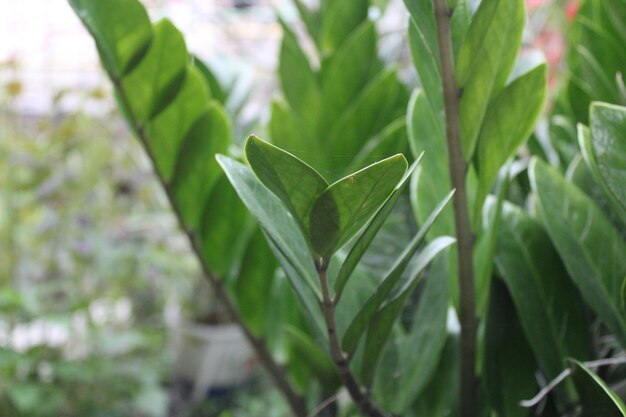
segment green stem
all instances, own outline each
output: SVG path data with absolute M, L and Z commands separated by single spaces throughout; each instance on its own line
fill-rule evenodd
M 182 216 L 174 198 L 170 184 L 165 180 L 157 169 L 155 158 L 150 149 L 149 144 L 142 125 L 137 125 L 135 130 L 152 164 L 154 172 L 166 194 L 169 202 L 178 220 L 180 228 L 184 231 L 199 262 L 203 272 L 219 302 L 224 306 L 229 317 L 242 331 L 245 337 L 252 347 L 261 362 L 270 375 L 278 389 L 282 392 L 288 403 L 294 416 L 299 417 L 307 417 L 307 411 L 304 398 L 297 393 L 288 380 L 283 370 L 274 359 L 263 339 L 255 335 L 246 324 L 235 303 L 219 278 L 214 275 L 202 255 L 201 244 L 196 237 L 193 231 L 188 229 L 182 221 Z M 131 112 L 127 97 L 121 82 L 117 78 L 112 80 L 121 98 Z M 136 120 L 131 113 L 129 119 Z
M 476 385 L 475 366 L 477 319 L 476 315 L 472 256 L 474 243 L 467 206 L 466 178 L 468 166 L 462 155 L 459 111 L 459 101 L 461 90 L 455 81 L 455 71 L 451 37 L 450 22 L 451 14 L 445 0 L 433 0 L 434 4 L 440 59 L 440 69 L 442 79 L 445 110 L 449 169 L 452 186 L 456 189 L 453 201 L 454 214 L 458 253 L 458 282 L 460 295 L 461 352 L 460 403 L 460 417 L 474 417 L 476 412 Z
M 366 392 L 359 384 L 349 366 L 349 362 L 347 356 L 342 352 L 338 338 L 335 317 L 335 302 L 330 295 L 327 276 L 327 270 L 328 262 L 324 260 L 316 264 L 316 266 L 322 292 L 322 299 L 321 306 L 327 330 L 330 353 L 333 360 L 344 385 L 348 392 L 363 414 L 370 417 L 386 417 L 386 414 L 377 407 L 370 399 Z

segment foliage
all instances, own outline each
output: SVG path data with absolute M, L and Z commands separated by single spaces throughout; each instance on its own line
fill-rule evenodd
M 569 77 L 549 116 L 548 136 L 538 131 L 525 147 L 543 111 L 547 88 L 547 65 L 520 53 L 525 20 L 524 0 L 483 0 L 474 8 L 465 0 L 404 0 L 410 15 L 409 44 L 421 85 L 413 93 L 404 120 L 406 95 L 393 70 L 385 70 L 377 55 L 377 34 L 365 1 L 322 0 L 317 10 L 295 2 L 315 50 L 310 58 L 295 32 L 284 21 L 278 71 L 284 100 L 273 101 L 269 132 L 273 145 L 251 135 L 243 150 L 246 161 L 236 160 L 229 120 L 219 100 L 212 98 L 210 77 L 196 68 L 179 31 L 167 20 L 152 25 L 141 5 L 133 0 L 69 0 L 93 36 L 126 118 L 147 152 L 177 217 L 216 292 L 246 333 L 297 416 L 306 415 L 297 396 L 303 395 L 308 408 L 345 387 L 360 413 L 371 416 L 399 415 L 524 416 L 566 415 L 577 406 L 581 415 L 624 415 L 623 401 L 611 390 L 623 382 L 623 369 L 617 366 L 593 372 L 591 359 L 620 356 L 626 347 L 625 278 L 624 125 L 623 46 L 625 38 L 622 0 L 585 1 L 572 25 Z M 389 266 L 380 273 L 366 267 L 366 260 L 382 256 L 374 242 L 390 228 L 409 183 L 417 228 L 407 226 L 413 236 L 388 258 Z M 533 411 L 521 403 L 572 365 L 574 377 L 543 394 Z M 266 340 L 274 354 L 287 351 L 288 372 L 282 371 L 265 347 Z M 404 127 L 415 161 L 410 167 L 402 154 L 381 159 L 405 148 Z M 348 407 L 329 408 L 328 414 L 355 413 Z M 229 292 L 218 293 L 224 282 Z M 275 304 L 265 301 L 276 293 Z

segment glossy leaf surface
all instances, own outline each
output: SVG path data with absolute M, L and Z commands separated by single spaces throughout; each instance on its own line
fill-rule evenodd
M 626 416 L 626 407 L 623 402 L 608 386 L 598 375 L 582 363 L 578 361 L 571 360 L 575 367 L 574 378 L 580 391 L 580 398 L 583 410 L 582 415 L 586 417 L 598 416 L 607 417 L 622 417 Z

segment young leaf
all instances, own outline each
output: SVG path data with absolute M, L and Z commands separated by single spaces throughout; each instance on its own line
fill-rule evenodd
M 152 27 L 147 12 L 138 0 L 69 0 L 70 4 L 95 39 L 105 68 L 113 78 L 118 79 L 128 73 L 146 51 L 152 36 Z
M 501 167 L 517 150 L 526 140 L 532 131 L 542 108 L 545 99 L 547 87 L 547 78 L 546 64 L 538 66 L 515 80 L 507 86 L 492 100 L 487 109 L 482 129 L 479 136 L 477 147 L 477 168 L 479 179 L 479 189 L 475 204 L 474 219 L 474 224 L 478 224 L 484 200 L 491 189 Z
M 557 171 L 538 159 L 533 159 L 528 170 L 532 189 L 537 198 L 539 212 L 546 228 L 569 273 L 585 300 L 595 311 L 624 347 L 626 345 L 626 313 L 621 307 L 620 288 L 626 272 L 626 244 L 618 232 L 594 203 L 575 186 L 565 181 Z
M 328 185 L 324 179 L 312 168 L 291 154 L 254 136 L 249 136 L 245 146 L 245 151 L 247 159 L 254 173 L 264 185 L 282 201 L 295 218 L 305 238 L 309 240 L 309 217 L 313 204 Z
M 596 373 L 592 371 L 582 363 L 573 359 L 572 361 L 576 368 L 573 376 L 579 389 L 580 399 L 583 409 L 583 416 L 621 417 L 626 417 L 626 407 L 623 402 L 607 385 Z
M 410 278 L 403 282 L 401 287 L 392 294 L 370 321 L 367 331 L 363 354 L 361 374 L 365 384 L 370 385 L 375 375 L 376 369 L 380 355 L 391 333 L 394 324 L 402 310 L 408 298 L 417 285 L 421 273 L 432 260 L 441 252 L 453 244 L 456 240 L 448 236 L 435 239 L 422 250 L 416 259 L 414 267 L 410 272 Z M 440 277 L 443 281 L 447 281 L 447 278 Z
M 356 242 L 352 247 L 346 259 L 344 260 L 336 278 L 334 288 L 337 299 L 340 298 L 344 288 L 360 260 L 374 239 L 376 235 L 395 206 L 404 189 L 416 167 L 417 167 L 422 159 L 421 154 L 416 161 L 411 165 L 402 179 L 387 200 L 368 224 Z
M 480 5 L 471 22 L 458 56 L 456 74 L 457 81 L 463 92 L 460 102 L 460 111 L 463 155 L 467 161 L 472 158 L 488 105 L 493 97 L 498 94 L 504 85 L 515 62 L 515 58 L 521 43 L 525 16 L 523 0 L 483 0 Z
M 316 254 L 322 257 L 329 257 L 334 251 L 342 246 L 359 231 L 391 194 L 407 171 L 407 162 L 403 155 L 396 155 L 371 165 L 330 185 L 316 200 L 310 212 L 309 233 L 311 245 Z M 304 188 L 302 184 L 303 178 L 297 177 L 299 188 Z
M 423 241 L 429 229 L 452 197 L 454 190 L 443 199 L 422 226 L 419 232 L 412 240 L 409 245 L 399 257 L 376 290 L 368 299 L 351 322 L 344 335 L 342 341 L 342 349 L 348 353 L 353 353 L 363 333 L 378 310 L 399 281 L 404 271 L 408 265 L 413 255 L 417 250 Z
M 294 218 L 288 214 L 280 200 L 261 184 L 250 169 L 244 165 L 232 159 L 218 154 L 217 159 L 238 194 L 250 212 L 259 222 L 284 257 L 292 263 L 295 274 L 303 282 L 321 299 L 321 294 L 313 261 L 306 243 Z
M 496 263 L 515 305 L 519 319 L 529 344 L 533 350 L 540 366 L 548 379 L 553 379 L 567 366 L 566 357 L 572 357 L 584 360 L 589 359 L 592 353 L 585 310 L 581 308 L 580 295 L 569 278 L 558 255 L 543 227 L 520 208 L 506 202 L 503 207 L 502 221 L 499 228 Z M 488 203 L 486 208 L 491 212 L 495 209 L 494 204 Z

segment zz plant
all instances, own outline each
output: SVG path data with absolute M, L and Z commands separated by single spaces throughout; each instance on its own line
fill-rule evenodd
M 552 117 L 547 139 L 532 134 L 546 99 L 546 65 L 519 53 L 525 21 L 524 0 L 404 0 L 409 12 L 409 44 L 420 83 L 403 111 L 407 97 L 393 70 L 385 70 L 377 55 L 375 25 L 368 19 L 368 1 L 322 0 L 316 10 L 295 2 L 315 49 L 317 68 L 285 21 L 278 73 L 284 98 L 274 101 L 268 131 L 272 144 L 250 135 L 244 146 L 245 162 L 231 154 L 230 121 L 209 86 L 214 82 L 190 56 L 179 31 L 167 20 L 151 25 L 144 8 L 135 0 L 69 0 L 95 39 L 103 65 L 112 80 L 121 109 L 152 160 L 156 172 L 217 296 L 243 331 L 297 417 L 304 417 L 323 397 L 335 398 L 343 385 L 358 409 L 326 408 L 327 415 L 408 416 L 496 416 L 511 417 L 565 415 L 626 416 L 626 407 L 613 389 L 625 383 L 620 358 L 626 346 L 625 135 L 626 110 L 620 105 L 619 61 L 599 67 L 594 59 L 611 49 L 597 39 L 624 35 L 623 26 L 611 13 L 621 0 L 583 2 L 581 11 L 588 19 L 574 22 L 584 48 L 572 60 L 572 74 L 566 97 L 557 97 L 555 109 L 565 113 L 558 125 Z M 374 242 L 408 191 L 419 229 L 378 277 L 362 265 L 377 254 Z M 289 282 L 287 298 L 298 309 L 271 315 L 270 288 Z M 297 359 L 284 368 L 274 354 L 276 333 L 288 334 Z M 375 155 L 396 153 L 405 149 L 405 127 L 414 163 L 399 153 L 363 167 Z M 599 98 L 615 104 L 593 102 L 588 116 L 580 117 L 580 108 Z M 607 84 L 603 67 L 617 82 Z M 267 317 L 276 319 L 269 327 L 261 325 Z M 306 379 L 318 380 L 317 391 Z M 283 276 L 273 273 L 279 263 Z M 605 89 L 596 95 L 597 82 Z

